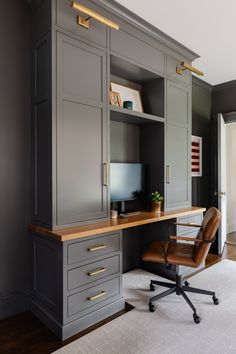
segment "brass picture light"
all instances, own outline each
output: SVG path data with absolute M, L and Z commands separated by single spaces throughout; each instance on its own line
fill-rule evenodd
M 93 18 L 102 23 L 116 30 L 119 30 L 119 26 L 118 24 L 103 16 L 84 6 L 74 1 L 71 1 L 71 6 L 72 8 L 81 12 L 87 15 L 89 17 L 86 17 L 78 16 L 77 19 L 78 24 L 88 29 L 90 28 L 90 21 L 89 23 L 90 18 Z
M 185 62 L 181 62 L 181 67 L 176 66 L 176 73 L 180 75 L 183 75 L 183 71 L 186 70 L 188 70 L 195 73 L 196 74 L 200 76 L 203 76 L 204 74 L 203 72 L 197 69 L 189 64 Z

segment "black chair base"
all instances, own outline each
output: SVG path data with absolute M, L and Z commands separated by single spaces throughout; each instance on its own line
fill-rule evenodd
M 183 284 L 181 275 L 176 275 L 176 283 L 170 283 L 159 281 L 151 280 L 150 287 L 150 291 L 154 291 L 155 289 L 155 285 L 163 286 L 169 289 L 157 295 L 150 298 L 149 307 L 150 312 L 154 312 L 156 308 L 154 304 L 152 303 L 158 300 L 171 294 L 175 293 L 178 295 L 182 295 L 185 300 L 193 311 L 193 318 L 195 323 L 200 323 L 200 318 L 197 314 L 196 308 L 195 307 L 192 303 L 188 296 L 187 297 L 186 292 L 196 293 L 206 295 L 208 295 L 212 296 L 213 303 L 216 305 L 220 304 L 218 299 L 215 295 L 215 292 L 205 290 L 197 288 L 190 287 L 190 284 L 185 280 L 184 284 Z

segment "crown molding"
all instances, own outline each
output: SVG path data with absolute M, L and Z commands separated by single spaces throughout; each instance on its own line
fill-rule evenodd
M 114 0 L 89 0 L 99 6 L 110 12 L 114 15 L 147 34 L 149 36 L 160 42 L 162 44 L 172 50 L 178 53 L 191 62 L 200 57 L 199 55 L 182 44 L 166 34 L 137 15 Z M 37 7 L 43 0 L 25 0 L 33 7 Z M 71 0 L 65 0 L 69 2 Z
M 186 58 L 191 62 L 200 57 L 199 55 L 160 30 L 126 8 L 114 0 L 90 0 L 95 4 L 99 5 L 116 16 L 127 22 L 132 25 L 141 30 L 151 37 L 178 53 L 182 55 Z

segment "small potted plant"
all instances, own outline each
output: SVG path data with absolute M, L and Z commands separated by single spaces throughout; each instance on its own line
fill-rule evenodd
M 152 204 L 152 211 L 155 212 L 160 212 L 161 210 L 161 205 L 164 198 L 161 195 L 158 191 L 157 191 L 150 193 L 150 197 Z

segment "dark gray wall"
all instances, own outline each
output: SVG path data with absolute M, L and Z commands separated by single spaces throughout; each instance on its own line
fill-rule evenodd
M 29 287 L 29 256 L 27 227 L 30 220 L 30 35 L 30 8 L 25 0 L 13 0 L 11 1 L 0 1 L 0 43 L 1 47 L 0 64 L 1 71 L 0 80 L 0 231 L 0 318 L 24 309 L 25 301 L 24 293 Z
M 229 82 L 223 84 L 217 85 L 213 87 L 212 102 L 212 113 L 220 113 L 235 112 L 236 110 L 236 80 Z
M 211 120 L 210 122 L 212 99 L 212 90 L 211 86 L 200 80 L 194 77 L 193 79 L 192 92 L 192 134 L 198 136 L 202 136 L 202 158 L 203 156 L 202 165 L 202 177 L 192 177 L 192 206 L 200 206 L 208 208 L 211 204 L 211 134 L 210 136 L 211 128 Z

